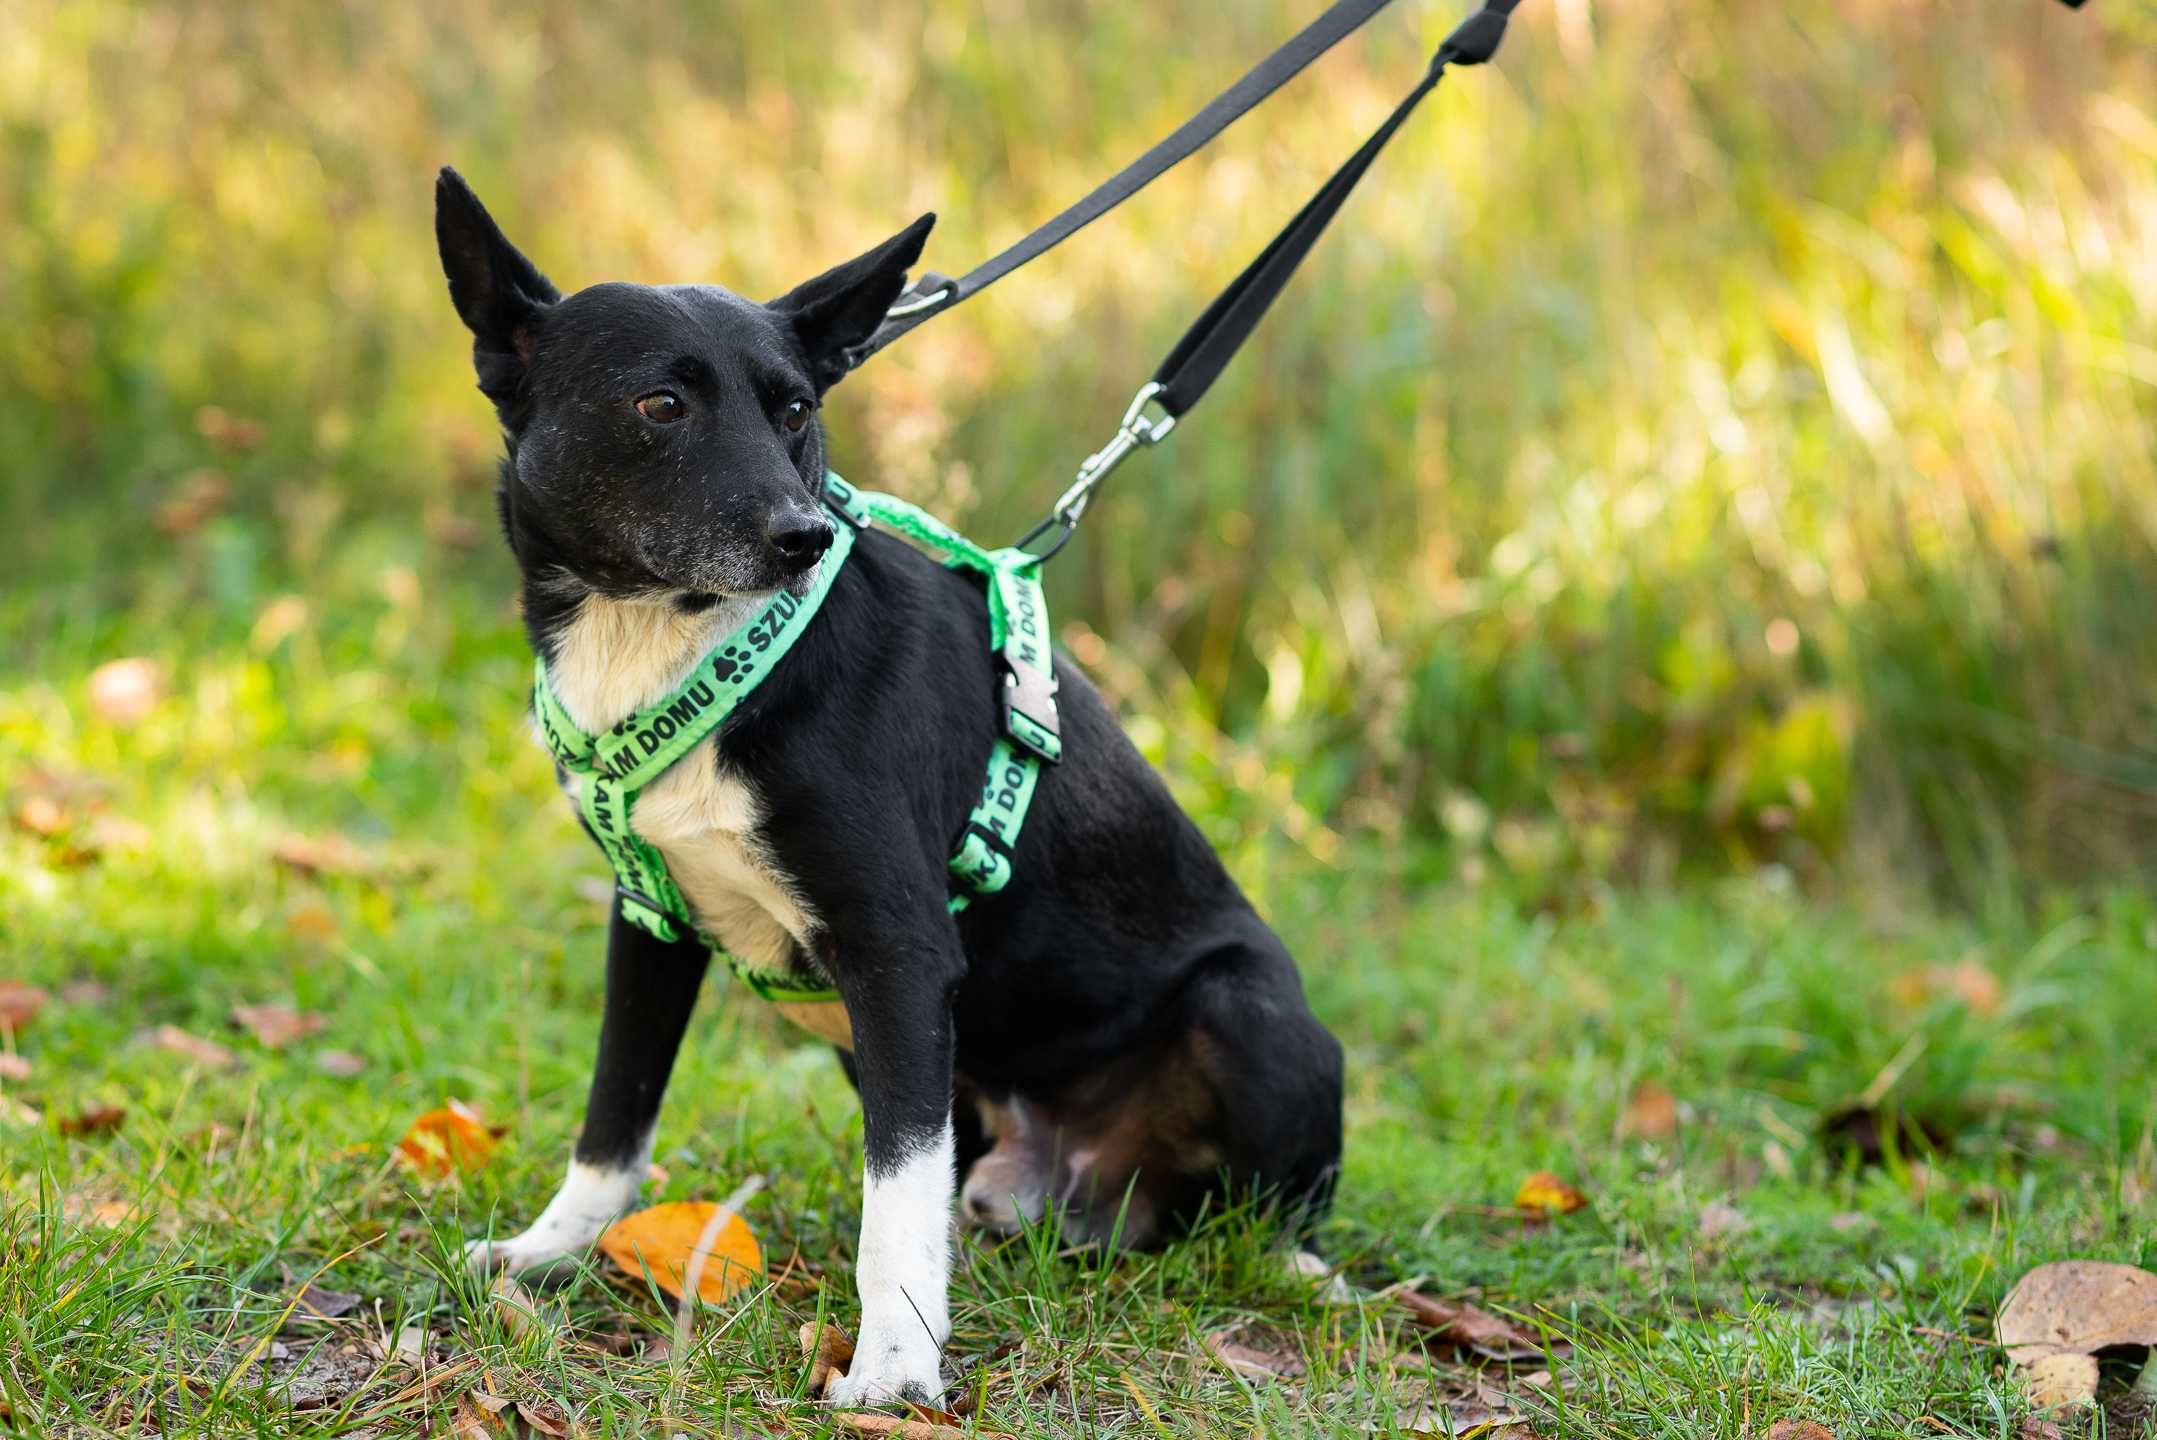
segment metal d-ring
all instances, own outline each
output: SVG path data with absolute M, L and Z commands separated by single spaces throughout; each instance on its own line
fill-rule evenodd
M 955 293 L 955 285 L 946 282 L 929 294 L 905 294 L 886 311 L 886 319 L 901 319 L 917 314 L 942 304 Z

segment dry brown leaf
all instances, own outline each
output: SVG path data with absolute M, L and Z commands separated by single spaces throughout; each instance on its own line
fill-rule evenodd
M 2032 1404 L 2040 1409 L 2093 1403 L 2100 1373 L 2093 1353 L 2111 1346 L 2157 1346 L 2157 1276 L 2135 1266 L 2093 1261 L 2065 1261 L 2036 1266 L 2021 1278 L 2001 1306 L 1997 1321 L 1997 1338 L 2018 1370 Z
M 1836 1440 L 1835 1433 L 1828 1427 L 1816 1421 L 1785 1418 L 1772 1423 L 1767 1433 L 1767 1440 Z
M 1426 1342 L 1458 1346 L 1495 1360 L 1519 1360 L 1541 1358 L 1545 1352 L 1541 1338 L 1521 1326 L 1464 1301 L 1447 1300 L 1414 1291 L 1402 1291 L 1394 1297 L 1415 1324 L 1428 1333 Z
M 2036 1266 L 2021 1278 L 2001 1306 L 1997 1327 L 1999 1341 L 2017 1363 L 2057 1353 L 2088 1353 L 2115 1345 L 2157 1345 L 2157 1275 L 2131 1265 L 2091 1261 L 2064 1261 Z
M 2034 1409 L 2046 1411 L 2069 1407 L 2086 1407 L 2095 1403 L 2101 1368 L 2095 1356 L 2070 1353 L 2056 1353 L 2039 1357 L 2017 1366 L 2026 1396 Z
M 559 1440 L 571 1434 L 571 1426 L 565 1410 L 553 1401 L 542 1397 L 526 1397 L 515 1402 L 518 1416 L 532 1429 L 542 1434 Z
M 270 855 L 276 862 L 303 874 L 314 876 L 360 874 L 368 868 L 366 857 L 346 836 L 332 832 L 316 837 L 289 831 L 273 844 Z
M 60 1132 L 65 1135 L 82 1136 L 107 1133 L 117 1129 L 123 1123 L 126 1112 L 123 1107 L 103 1104 L 93 1104 L 71 1116 L 62 1118 L 59 1122 Z
M 417 1118 L 397 1144 L 396 1152 L 401 1162 L 424 1177 L 443 1178 L 456 1172 L 476 1170 L 486 1163 L 496 1146 L 496 1135 L 473 1108 L 453 1098 L 442 1107 L 428 1112 Z
M 1620 1127 L 1623 1134 L 1636 1139 L 1659 1140 L 1670 1138 L 1678 1131 L 1679 1117 L 1676 1098 L 1668 1088 L 1654 1078 L 1643 1078 L 1633 1088 L 1622 1116 Z
M 1527 1176 L 1516 1193 L 1513 1203 L 1517 1208 L 1542 1212 L 1546 1215 L 1567 1214 L 1582 1208 L 1588 1203 L 1584 1195 L 1553 1172 L 1539 1171 Z
M 1205 1347 L 1221 1364 L 1233 1372 L 1257 1379 L 1300 1378 L 1307 1372 L 1304 1358 L 1280 1342 L 1253 1344 L 1242 1338 L 1244 1331 L 1240 1326 L 1216 1331 L 1204 1337 Z
M 327 1050 L 319 1053 L 316 1058 L 317 1065 L 325 1073 L 337 1078 L 352 1078 L 366 1070 L 365 1058 L 351 1052 L 340 1050 Z
M 827 1324 L 820 1327 L 813 1321 L 800 1327 L 798 1338 L 805 1357 L 810 1362 L 806 1393 L 812 1398 L 820 1398 L 831 1380 L 846 1373 L 854 1354 L 853 1340 L 839 1327 Z
M 325 1017 L 317 1013 L 297 1011 L 281 1003 L 236 1006 L 230 1015 L 233 1023 L 252 1031 L 260 1044 L 274 1050 L 281 1050 L 293 1042 L 319 1032 L 327 1023 Z
M 2058 1424 L 2032 1412 L 2024 1416 L 2018 1432 L 2019 1440 L 2065 1440 L 2064 1433 Z
M 153 1044 L 208 1069 L 217 1070 L 227 1068 L 236 1061 L 233 1053 L 219 1044 L 170 1024 L 162 1024 L 150 1033 Z
M 102 664 L 90 673 L 87 686 L 89 707 L 95 716 L 109 724 L 124 727 L 140 722 L 152 712 L 162 697 L 163 683 L 156 663 L 144 657 L 130 657 Z
M 349 1313 L 358 1306 L 361 1298 L 358 1294 L 324 1289 L 310 1282 L 303 1287 L 295 1308 L 295 1314 L 305 1314 L 326 1319 L 337 1319 Z
M 0 1053 L 0 1080 L 16 1082 L 26 1082 L 32 1077 L 33 1069 L 31 1062 L 25 1057 L 12 1053 Z
M 713 1202 L 671 1202 L 631 1213 L 616 1222 L 602 1235 L 598 1246 L 630 1279 L 641 1281 L 648 1267 L 653 1282 L 675 1299 L 683 1298 L 684 1276 L 692 1266 L 703 1230 L 720 1209 Z M 709 1303 L 719 1302 L 762 1277 L 765 1263 L 757 1237 L 738 1213 L 727 1217 L 711 1242 L 696 1285 L 699 1298 Z
M 429 1342 L 426 1329 L 419 1325 L 406 1325 L 400 1328 L 387 1358 L 392 1358 L 414 1366 L 424 1363 L 428 1356 Z
M 450 1433 L 453 1440 L 495 1440 L 499 1437 L 514 1437 L 515 1431 L 509 1420 L 491 1410 L 472 1393 L 459 1396 L 451 1421 Z
M 15 1032 L 26 1026 L 43 1008 L 49 998 L 45 989 L 15 980 L 0 980 L 0 1032 Z

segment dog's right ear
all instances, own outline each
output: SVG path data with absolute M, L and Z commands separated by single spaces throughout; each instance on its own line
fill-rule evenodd
M 474 358 L 481 390 L 501 406 L 514 396 L 532 352 L 535 327 L 543 311 L 561 298 L 555 287 L 503 234 L 471 188 L 455 170 L 445 165 L 437 177 L 436 234 L 453 305 L 474 337 Z

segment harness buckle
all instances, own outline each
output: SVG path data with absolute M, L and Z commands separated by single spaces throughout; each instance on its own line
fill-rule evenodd
M 1005 672 L 1003 700 L 1004 732 L 1010 739 L 1046 763 L 1060 763 L 1061 745 L 1058 709 L 1054 698 L 1060 686 L 1052 673 L 1045 672 L 1005 652 L 1001 657 Z

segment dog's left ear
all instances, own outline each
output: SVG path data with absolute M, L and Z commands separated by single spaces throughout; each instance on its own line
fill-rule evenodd
M 769 305 L 790 323 L 809 360 L 818 392 L 826 391 L 848 373 L 847 351 L 871 337 L 905 286 L 907 270 L 917 261 L 936 217 L 930 212 L 874 249 L 806 282 Z

